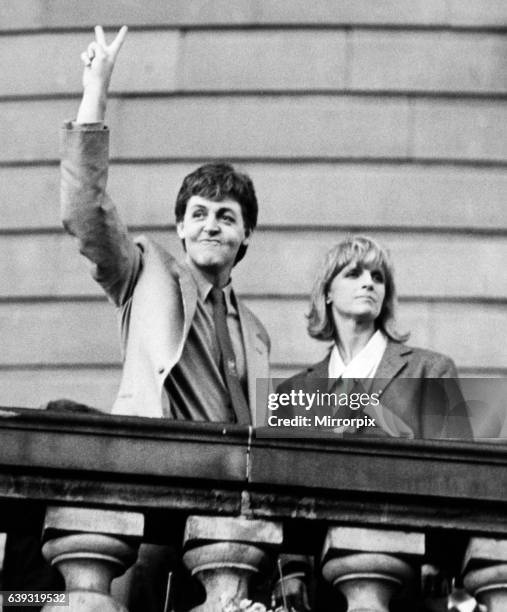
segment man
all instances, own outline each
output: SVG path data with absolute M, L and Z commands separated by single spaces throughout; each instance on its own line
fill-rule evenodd
M 177 232 L 186 253 L 182 264 L 158 245 L 144 237 L 132 240 L 106 192 L 108 165 L 108 131 L 104 124 L 109 84 L 116 60 L 127 32 L 126 26 L 121 29 L 112 43 L 108 46 L 101 26 L 96 26 L 94 40 L 81 56 L 84 66 L 82 99 L 76 120 L 65 125 L 63 137 L 61 200 L 63 227 L 78 240 L 80 252 L 92 262 L 94 276 L 119 311 L 124 364 L 119 392 L 112 413 L 202 421 L 255 424 L 256 380 L 268 378 L 269 338 L 263 326 L 235 295 L 231 285 L 231 269 L 244 255 L 257 221 L 258 206 L 252 180 L 226 163 L 211 163 L 200 167 L 185 178 L 178 194 L 175 209 Z M 159 610 L 172 554 L 166 547 L 143 545 L 134 572 L 130 609 Z
M 254 423 L 256 378 L 268 378 L 269 338 L 261 323 L 236 297 L 231 287 L 230 276 L 233 266 L 243 257 L 257 220 L 257 201 L 251 180 L 228 164 L 216 163 L 202 166 L 185 178 L 176 201 L 177 231 L 186 252 L 184 263 L 180 263 L 158 245 L 143 237 L 132 241 L 105 191 L 108 166 L 108 132 L 104 125 L 108 88 L 115 62 L 128 30 L 124 26 L 111 44 L 107 45 L 102 27 L 96 26 L 95 39 L 81 56 L 84 64 L 83 95 L 76 121 L 66 125 L 64 133 L 62 167 L 62 207 L 63 223 L 68 232 L 78 238 L 80 251 L 94 264 L 93 275 L 119 310 L 124 364 L 120 390 L 112 412 L 121 414 L 221 422 Z

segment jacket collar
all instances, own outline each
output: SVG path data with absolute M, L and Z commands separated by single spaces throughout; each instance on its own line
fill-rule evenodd
M 411 348 L 403 344 L 389 340 L 382 359 L 375 375 L 375 379 L 391 379 L 395 377 L 406 364 L 408 361 L 408 357 L 412 352 Z
M 307 373 L 309 377 L 323 379 L 327 379 L 329 376 L 329 361 L 331 352 L 329 351 L 325 358 L 321 361 L 311 366 L 307 369 Z
M 382 392 L 392 379 L 396 377 L 408 362 L 408 356 L 413 352 L 412 348 L 400 343 L 388 340 L 387 346 L 374 378 L 372 382 L 378 380 L 381 387 Z M 308 368 L 307 375 L 312 378 L 327 379 L 329 375 L 329 366 L 330 352 L 323 360 Z

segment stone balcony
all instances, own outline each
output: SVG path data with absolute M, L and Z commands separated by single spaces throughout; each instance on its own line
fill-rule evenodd
M 447 610 L 450 585 L 468 589 L 489 612 L 506 612 L 507 603 L 507 450 L 505 445 L 388 439 L 261 439 L 250 428 L 125 417 L 53 413 L 7 408 L 0 411 L 0 532 L 27 532 L 42 538 L 42 554 L 63 573 L 70 596 L 70 611 L 127 610 L 114 600 L 126 594 L 121 578 L 110 583 L 136 561 L 137 549 L 165 545 L 177 552 L 193 581 L 196 600 L 190 609 L 205 612 L 221 612 L 229 601 L 247 598 L 296 610 L 370 612 L 413 610 L 435 612 Z M 166 594 L 165 610 L 181 612 L 172 594 L 176 572 Z

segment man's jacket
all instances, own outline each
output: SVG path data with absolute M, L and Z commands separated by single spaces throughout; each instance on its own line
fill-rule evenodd
M 186 267 L 160 246 L 144 237 L 132 240 L 106 192 L 108 165 L 108 130 L 101 125 L 75 126 L 66 124 L 63 135 L 61 199 L 63 225 L 67 231 L 78 239 L 80 252 L 93 263 L 92 274 L 118 309 L 124 365 L 119 393 L 112 413 L 152 417 L 170 416 L 167 394 L 164 389 L 165 379 L 181 356 L 197 304 L 197 288 Z M 253 421 L 256 425 L 255 411 L 256 379 L 268 379 L 269 338 L 263 326 L 248 308 L 238 299 L 238 310 L 245 351 L 248 382 L 248 398 Z M 258 398 L 258 406 L 264 406 L 264 398 Z

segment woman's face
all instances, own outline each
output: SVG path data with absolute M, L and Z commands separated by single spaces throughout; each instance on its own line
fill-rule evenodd
M 380 314 L 385 296 L 385 280 L 383 271 L 379 268 L 355 262 L 351 262 L 340 271 L 333 279 L 328 290 L 327 301 L 332 304 L 333 316 L 344 319 L 354 319 L 358 321 L 375 321 Z

